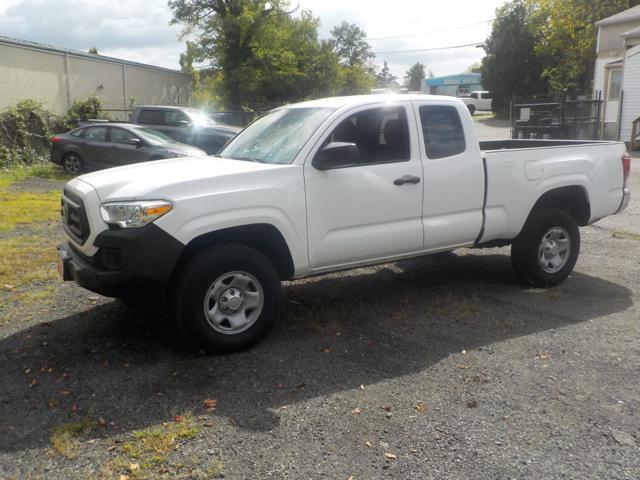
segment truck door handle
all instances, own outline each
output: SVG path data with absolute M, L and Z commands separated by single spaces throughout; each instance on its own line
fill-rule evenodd
M 410 175 L 405 175 L 393 181 L 394 185 L 400 186 L 404 184 L 417 184 L 421 181 L 419 177 Z

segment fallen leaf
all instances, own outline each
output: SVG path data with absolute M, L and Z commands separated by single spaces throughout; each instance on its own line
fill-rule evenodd
M 119 480 L 128 480 L 130 479 L 129 475 L 122 474 L 119 476 Z
M 47 404 L 49 408 L 53 408 L 57 406 L 59 403 L 60 402 L 56 399 L 51 399 L 47 401 Z
M 385 459 L 393 460 L 397 459 L 397 456 L 395 454 L 388 452 L 384 453 L 384 455 Z
M 457 368 L 462 369 L 467 369 L 470 367 L 467 365 L 463 364 L 459 364 L 458 363 Z
M 471 400 L 467 402 L 467 407 L 470 408 L 476 408 L 478 406 L 478 402 L 475 400 Z
M 62 390 L 61 392 L 60 390 L 60 395 L 66 396 L 72 393 L 70 390 Z
M 360 390 L 364 390 L 365 388 L 364 384 L 360 384 L 359 387 Z
M 38 381 L 36 378 L 33 378 L 30 383 L 29 387 L 32 388 L 37 385 L 38 385 L 39 382 Z
M 468 352 L 466 350 L 462 350 L 462 352 L 460 352 L 464 355 Z
M 98 423 L 101 427 L 106 427 L 107 425 L 107 423 L 104 418 L 100 417 L 99 416 Z
M 306 387 L 306 385 L 304 382 L 299 384 L 295 387 L 298 389 L 302 389 Z
M 347 479 L 348 480 L 354 480 L 354 478 L 351 474 Z
M 206 411 L 213 411 L 217 409 L 218 403 L 219 402 L 215 399 L 206 399 L 203 401 L 203 405 Z
M 353 415 L 359 415 L 361 413 L 361 409 L 359 408 L 354 408 L 354 410 L 353 408 L 351 412 L 352 414 Z
M 132 473 L 140 469 L 140 465 L 136 463 L 130 463 L 127 468 L 128 469 L 130 473 Z
M 184 416 L 179 415 L 175 415 L 174 420 L 177 424 L 178 423 L 182 422 L 184 418 L 182 417 Z
M 15 289 L 15 285 L 5 284 L 3 286 L 5 290 L 9 291 L 13 291 Z
M 331 353 L 331 350 L 328 348 L 323 348 L 319 350 L 322 351 L 320 352 L 327 354 Z
M 382 407 L 385 411 L 390 412 L 391 412 L 392 408 L 392 406 L 388 405 Z
M 541 360 L 547 360 L 551 357 L 550 356 L 549 352 L 545 351 L 543 351 L 537 353 L 536 357 Z
M 71 410 L 72 414 L 78 413 L 77 412 L 78 408 L 76 403 L 74 402 L 71 407 Z
M 369 448 L 372 448 L 372 444 L 368 441 L 364 444 Z
M 165 467 L 162 467 L 159 469 L 159 473 L 161 474 L 165 474 L 170 472 L 169 468 Z
M 410 452 L 414 454 L 417 453 L 417 449 L 410 449 Z
M 418 402 L 417 404 L 416 402 L 415 409 L 416 411 L 421 413 L 424 412 L 425 408 L 425 406 L 422 402 Z

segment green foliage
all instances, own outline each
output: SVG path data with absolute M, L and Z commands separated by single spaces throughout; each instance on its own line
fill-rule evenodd
M 530 10 L 530 28 L 535 31 L 537 40 L 534 50 L 545 62 L 543 74 L 549 81 L 550 91 L 558 91 L 564 89 L 575 89 L 585 92 L 591 91 L 596 52 L 597 30 L 595 22 L 629 8 L 633 2 L 626 0 L 526 0 Z
M 102 111 L 102 102 L 100 98 L 95 95 L 90 97 L 82 99 L 76 99 L 71 106 L 67 113 L 63 118 L 63 124 L 65 129 L 70 130 L 77 127 L 80 120 L 84 120 L 105 118 Z
M 68 113 L 61 118 L 48 111 L 41 102 L 29 99 L 24 100 L 0 113 L 0 168 L 10 168 L 16 166 L 41 164 L 47 161 L 49 157 L 50 139 L 53 133 L 75 128 L 79 119 L 102 118 L 101 103 L 100 99 L 94 96 L 87 99 L 79 99 L 74 102 Z
M 530 95 L 536 93 L 546 93 L 548 87 L 546 80 L 542 75 L 544 68 L 540 55 L 534 49 L 539 38 L 532 31 L 530 18 L 531 12 L 525 0 L 516 0 L 505 5 L 497 10 L 491 33 L 484 46 L 486 54 L 482 62 L 482 74 L 483 86 L 493 93 L 493 110 L 500 115 L 508 115 L 510 100 L 513 95 Z
M 386 60 L 384 62 L 383 67 L 380 72 L 376 76 L 376 87 L 381 88 L 388 88 L 398 86 L 397 77 L 391 73 Z
M 425 65 L 419 62 L 418 62 L 413 65 L 410 68 L 406 73 L 404 79 L 404 83 L 405 87 L 407 87 L 409 91 L 421 91 L 422 83 L 425 78 Z
M 487 54 L 482 63 L 483 85 L 493 92 L 493 110 L 500 114 L 507 114 L 510 97 L 514 95 L 556 94 L 564 90 L 591 92 L 596 52 L 597 32 L 596 21 L 615 14 L 638 4 L 638 0 L 513 0 L 497 10 L 491 33 L 484 46 Z
M 42 150 L 48 146 L 49 138 L 51 133 L 52 115 L 44 109 L 42 103 L 32 100 L 27 99 L 19 102 L 15 106 L 8 109 L 0 115 L 0 144 L 10 147 L 26 148 L 29 147 L 35 150 Z
M 370 45 L 366 40 L 366 33 L 356 25 L 343 22 L 331 30 L 332 37 L 329 41 L 330 46 L 337 57 L 340 64 L 338 81 L 339 85 L 339 93 L 343 95 L 361 94 L 368 93 L 374 84 L 375 78 L 374 69 L 371 62 L 375 56 Z
M 207 69 L 197 72 L 195 89 L 198 102 L 216 101 L 226 110 L 240 110 L 250 107 L 256 109 L 266 109 L 280 104 L 333 93 L 338 89 L 339 67 L 337 59 L 328 43 L 319 41 L 317 31 L 320 21 L 305 10 L 295 17 L 286 11 L 287 2 L 280 0 L 171 0 L 169 4 L 173 11 L 175 23 L 183 23 L 185 34 L 198 31 L 197 40 L 187 43 L 187 50 L 181 57 L 182 70 L 194 73 L 193 63 L 205 63 Z

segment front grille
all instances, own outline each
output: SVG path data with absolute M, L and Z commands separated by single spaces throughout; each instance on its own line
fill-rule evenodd
M 61 201 L 61 218 L 64 229 L 69 236 L 82 246 L 89 236 L 90 230 L 89 225 L 82 199 L 77 195 L 65 189 Z

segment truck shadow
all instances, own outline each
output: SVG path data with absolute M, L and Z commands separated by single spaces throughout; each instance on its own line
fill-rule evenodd
M 0 340 L 0 367 L 2 374 L 0 405 L 0 451 L 10 451 L 47 446 L 51 428 L 90 415 L 115 424 L 91 433 L 96 436 L 112 435 L 157 424 L 189 410 L 201 415 L 203 399 L 218 399 L 215 421 L 229 422 L 242 430 L 268 431 L 279 426 L 281 407 L 423 371 L 454 352 L 482 348 L 513 338 L 591 320 L 628 309 L 632 304 L 631 291 L 615 283 L 575 272 L 562 286 L 549 291 L 524 289 L 516 283 L 507 255 L 481 254 L 420 259 L 295 282 L 285 286 L 284 314 L 271 335 L 250 351 L 226 356 L 200 356 L 162 334 L 158 319 L 142 320 L 126 312 L 114 301 L 77 314 L 32 327 Z

